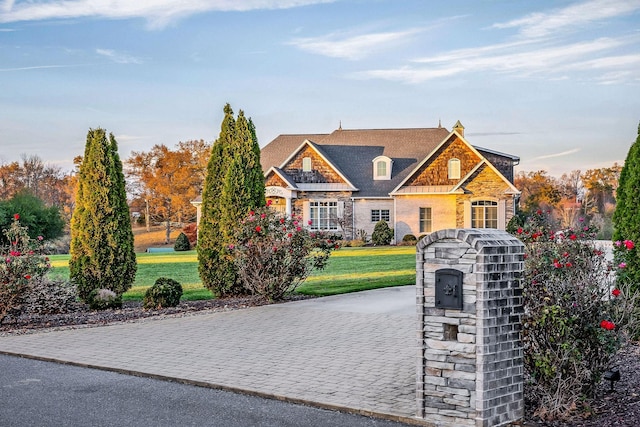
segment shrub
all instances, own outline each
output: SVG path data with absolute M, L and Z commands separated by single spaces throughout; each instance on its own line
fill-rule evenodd
M 303 282 L 314 269 L 323 269 L 328 261 L 331 251 L 339 248 L 336 236 L 303 228 L 299 218 L 284 217 L 267 207 L 251 213 L 242 221 L 238 244 L 229 248 L 237 267 L 239 276 L 244 286 L 253 293 L 269 300 L 279 300 Z
M 182 231 L 187 237 L 192 247 L 196 244 L 197 240 L 197 224 L 195 223 L 189 223 L 183 227 Z
M 350 241 L 349 242 L 349 246 L 352 247 L 363 247 L 367 244 L 366 243 L 364 240 L 360 239 L 354 239 Z
M 70 282 L 62 280 L 52 280 L 44 277 L 39 280 L 34 281 L 30 289 L 25 298 L 23 312 L 29 314 L 54 314 L 70 312 L 75 310 L 78 306 L 77 299 L 77 287 Z
M 116 309 L 122 307 L 122 297 L 111 290 L 102 288 L 103 289 L 95 289 L 91 291 L 88 298 L 89 309 L 96 310 Z
M 43 239 L 40 235 L 36 240 L 32 240 L 29 236 L 27 228 L 20 225 L 20 215 L 15 213 L 12 223 L 8 229 L 3 230 L 5 238 L 10 242 L 9 246 L 1 249 L 2 257 L 0 261 L 0 322 L 9 314 L 19 314 L 23 307 L 24 300 L 31 290 L 33 282 L 42 280 L 49 270 L 50 266 L 48 259 L 39 253 Z
M 402 241 L 402 245 L 408 246 L 417 244 L 417 238 L 412 234 L 407 234 L 403 236 Z
M 158 309 L 177 306 L 183 293 L 182 287 L 180 283 L 170 278 L 161 277 L 156 280 L 153 286 L 148 289 L 145 293 L 143 301 L 143 307 L 146 309 Z
M 188 237 L 182 232 L 181 232 L 176 239 L 174 246 L 174 250 L 177 251 L 188 251 L 192 248 L 191 247 Z
M 606 260 L 603 251 L 593 245 L 594 230 L 589 227 L 556 231 L 555 224 L 539 211 L 529 217 L 523 227 L 518 227 L 514 233 L 525 243 L 526 251 L 523 297 L 524 308 L 522 337 L 524 346 L 525 386 L 526 400 L 534 405 L 534 413 L 543 418 L 554 418 L 568 415 L 586 397 L 592 395 L 611 359 L 620 347 L 625 329 L 628 325 L 636 297 L 629 292 L 629 287 L 616 286 L 611 267 Z
M 368 236 L 366 230 L 362 229 L 358 229 L 356 233 L 357 239 L 362 241 L 366 244 L 368 241 Z
M 379 246 L 389 245 L 394 235 L 393 229 L 389 227 L 386 221 L 382 220 L 377 222 L 374 228 L 371 238 L 374 245 Z

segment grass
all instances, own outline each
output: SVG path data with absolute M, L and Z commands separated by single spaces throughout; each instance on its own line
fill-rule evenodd
M 295 291 L 300 294 L 323 296 L 394 286 L 415 284 L 415 246 L 402 246 L 400 247 L 379 247 L 343 248 L 333 253 L 325 270 L 315 272 Z M 135 282 L 130 290 L 123 295 L 124 300 L 141 300 L 149 287 L 160 277 L 169 277 L 181 283 L 184 291 L 182 300 L 199 300 L 212 298 L 212 294 L 202 286 L 198 273 L 197 255 L 194 250 L 184 252 L 156 253 L 137 253 L 138 268 Z M 69 278 L 68 255 L 55 255 L 50 257 L 52 266 L 51 276 Z

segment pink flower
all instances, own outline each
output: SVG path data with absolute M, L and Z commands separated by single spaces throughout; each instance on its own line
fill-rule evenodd
M 310 225 L 312 225 L 313 221 L 312 220 L 308 220 L 307 224 Z
M 633 241 L 629 240 L 626 240 L 622 243 L 624 243 L 625 247 L 629 250 L 633 249 L 635 246 Z
M 579 218 L 579 222 L 584 222 L 584 218 Z
M 18 220 L 20 219 L 20 215 L 17 213 L 15 214 L 14 215 L 14 220 Z
M 10 251 L 10 255 L 16 257 L 21 256 L 21 252 L 17 251 Z
M 602 320 L 600 324 L 601 327 L 607 330 L 611 330 L 615 329 L 615 325 L 613 322 L 605 320 Z
M 265 215 L 264 213 L 260 215 L 261 219 L 267 218 L 266 217 L 266 213 Z
M 614 242 L 614 244 L 615 246 L 620 247 L 622 244 L 622 242 L 618 240 L 619 241 Z
M 301 227 L 296 227 L 296 231 L 301 231 Z
M 624 262 L 622 262 L 617 266 L 622 269 L 626 268 L 627 264 Z
M 272 205 L 272 201 L 273 200 L 269 199 L 266 204 L 267 206 L 271 206 Z
M 614 297 L 618 297 L 621 293 L 620 289 L 616 289 L 618 288 L 614 289 L 613 288 L 612 292 L 611 292 Z
M 234 250 L 235 246 L 236 245 L 231 244 L 229 246 L 228 244 L 228 249 L 230 250 Z
M 41 241 L 45 238 L 44 237 L 40 235 L 41 236 L 37 236 L 37 240 Z

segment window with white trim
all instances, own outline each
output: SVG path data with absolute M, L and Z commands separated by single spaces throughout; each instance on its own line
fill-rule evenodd
M 371 221 L 376 223 L 382 220 L 387 221 L 385 222 L 390 222 L 390 211 L 387 209 L 372 209 L 371 212 Z
M 496 201 L 484 200 L 476 201 L 471 203 L 471 226 L 474 228 L 491 228 L 498 229 L 498 204 Z
M 432 209 L 429 207 L 421 207 L 419 211 L 419 233 L 432 233 Z
M 338 230 L 338 202 L 334 201 L 309 201 L 310 227 L 313 230 Z
M 451 179 L 460 179 L 461 171 L 461 165 L 460 160 L 456 158 L 453 158 L 448 161 L 448 178 Z
M 373 161 L 373 180 L 391 180 L 391 172 L 393 161 L 389 157 L 385 156 L 377 156 Z
M 311 158 L 309 157 L 304 157 L 302 160 L 302 168 L 304 172 L 310 172 L 312 169 L 312 165 Z

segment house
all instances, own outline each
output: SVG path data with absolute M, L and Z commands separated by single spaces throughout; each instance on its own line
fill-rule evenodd
M 404 235 L 411 234 L 417 237 L 440 229 L 451 228 L 494 228 L 503 229 L 514 214 L 518 191 L 513 184 L 514 167 L 519 161 L 519 157 L 471 145 L 465 138 L 463 125 L 458 121 L 451 132 L 439 126 L 435 128 L 349 130 L 340 128 L 329 134 L 280 135 L 261 150 L 261 161 L 265 176 L 266 196 L 272 207 L 290 215 L 300 216 L 312 229 L 335 231 L 348 239 L 356 237 L 362 229 L 370 236 L 377 222 L 384 219 L 395 231 L 395 242 L 401 241 Z

